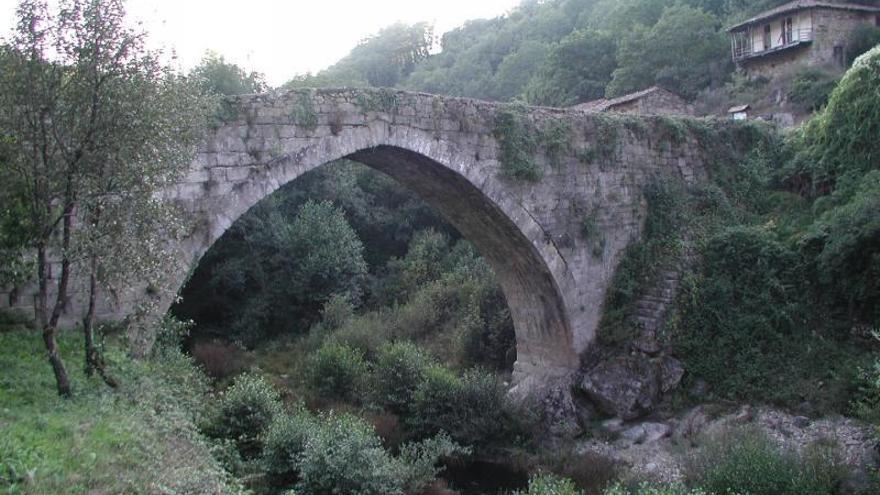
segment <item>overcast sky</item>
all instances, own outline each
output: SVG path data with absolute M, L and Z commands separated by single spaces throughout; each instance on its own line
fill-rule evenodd
M 425 21 L 434 23 L 437 35 L 447 31 L 470 19 L 494 17 L 510 11 L 520 0 L 237 0 L 128 0 L 128 10 L 130 17 L 143 21 L 151 39 L 151 45 L 175 49 L 181 66 L 185 69 L 197 64 L 206 50 L 212 50 L 247 69 L 265 73 L 270 84 L 279 85 L 299 73 L 320 71 L 342 57 L 363 38 L 396 21 L 410 23 Z M 17 0 L 0 0 L 0 19 L 3 37 L 7 36 L 14 24 Z

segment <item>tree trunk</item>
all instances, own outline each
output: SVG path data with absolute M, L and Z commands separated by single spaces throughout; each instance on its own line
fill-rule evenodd
M 56 338 L 56 326 L 49 320 L 47 303 L 48 295 L 48 263 L 45 245 L 41 244 L 38 247 L 38 275 L 39 280 L 38 307 L 38 315 L 42 330 L 42 334 L 47 353 L 47 357 L 55 375 L 58 394 L 65 397 L 71 396 L 71 388 L 64 364 L 59 353 Z
M 97 293 L 98 289 L 97 278 L 97 261 L 93 255 L 90 265 L 89 290 L 89 301 L 88 310 L 83 322 L 85 350 L 85 372 L 87 376 L 93 376 L 96 371 L 104 382 L 112 388 L 117 388 L 118 382 L 106 372 L 106 365 L 102 356 L 94 343 L 94 329 Z

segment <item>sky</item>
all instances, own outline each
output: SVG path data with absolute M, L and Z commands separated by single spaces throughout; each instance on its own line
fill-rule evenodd
M 128 0 L 128 14 L 134 20 L 141 21 L 149 36 L 151 47 L 176 51 L 178 67 L 186 70 L 197 64 L 207 50 L 212 50 L 249 71 L 254 70 L 264 73 L 269 84 L 276 86 L 301 73 L 320 71 L 346 55 L 360 40 L 397 21 L 411 23 L 426 21 L 435 24 L 435 33 L 439 35 L 471 19 L 496 17 L 507 12 L 521 0 L 240 0 Z M 0 29 L 5 38 L 14 25 L 17 0 L 0 0 Z

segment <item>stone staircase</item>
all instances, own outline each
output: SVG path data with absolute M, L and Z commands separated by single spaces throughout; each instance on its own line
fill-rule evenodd
M 689 256 L 685 256 L 683 260 L 679 260 L 678 264 L 670 264 L 660 267 L 655 281 L 635 303 L 635 310 L 631 317 L 631 323 L 637 329 L 636 337 L 632 344 L 633 350 L 652 356 L 659 354 L 663 349 L 659 338 L 663 330 L 669 310 L 675 302 L 681 282 L 682 275 L 689 264 Z

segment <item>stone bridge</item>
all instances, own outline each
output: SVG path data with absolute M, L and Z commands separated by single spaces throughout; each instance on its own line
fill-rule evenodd
M 511 311 L 517 338 L 516 381 L 567 375 L 579 367 L 579 356 L 594 341 L 606 291 L 625 247 L 639 238 L 646 212 L 643 188 L 663 175 L 689 183 L 705 178 L 705 152 L 690 127 L 667 117 L 631 117 L 590 114 L 575 110 L 533 108 L 389 90 L 334 90 L 326 89 L 246 96 L 227 101 L 222 112 L 225 118 L 208 136 L 185 179 L 168 192 L 169 198 L 180 203 L 192 216 L 192 233 L 178 246 L 180 265 L 166 282 L 171 292 L 177 291 L 205 252 L 239 216 L 275 190 L 316 167 L 344 158 L 363 163 L 396 179 L 432 205 L 472 243 L 495 270 Z M 132 301 L 148 296 L 142 287 L 132 289 L 128 303 L 105 304 L 104 318 L 121 318 Z M 16 298 L 4 294 L 2 305 L 27 309 L 32 300 L 20 289 Z M 79 318 L 82 306 L 74 299 L 67 307 L 68 316 Z M 162 309 L 167 309 L 171 297 L 162 297 Z

